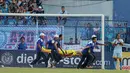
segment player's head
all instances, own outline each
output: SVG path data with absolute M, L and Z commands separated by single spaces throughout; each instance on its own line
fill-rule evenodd
M 97 40 L 97 36 L 96 35 L 92 35 L 92 37 L 91 37 L 93 42 L 96 42 Z
M 58 40 L 59 36 L 60 35 L 55 34 L 54 37 L 55 40 Z
M 59 36 L 60 41 L 61 40 L 63 40 L 63 37 L 61 33 Z
M 20 39 L 21 42 L 25 42 L 25 37 L 23 35 Z
M 116 39 L 120 39 L 120 33 L 117 33 L 116 35 Z
M 43 39 L 44 39 L 45 35 L 44 33 L 40 33 L 40 38 Z
M 61 6 L 61 10 L 64 11 L 65 11 L 65 6 Z

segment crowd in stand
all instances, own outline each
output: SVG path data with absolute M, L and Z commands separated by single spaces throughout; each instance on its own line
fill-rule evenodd
M 42 6 L 42 1 L 38 0 L 0 0 L 0 13 L 24 13 L 28 14 L 35 13 L 44 13 L 44 10 Z M 16 24 L 16 25 L 20 23 L 23 24 L 33 24 L 31 23 L 32 21 L 36 22 L 36 17 L 1 17 L 2 21 L 1 20 L 1 25 L 3 21 L 3 24 Z M 39 20 L 43 21 L 41 20 L 44 19 L 44 17 L 39 17 Z M 23 20 L 24 21 L 19 21 L 19 20 Z
M 40 11 L 40 9 L 43 10 L 41 3 L 42 4 L 42 1 L 39 0 L 0 0 L 0 11 L 1 13 L 27 13 L 27 12 L 30 12 L 31 13 L 36 11 Z M 39 8 L 41 8 L 39 9 Z

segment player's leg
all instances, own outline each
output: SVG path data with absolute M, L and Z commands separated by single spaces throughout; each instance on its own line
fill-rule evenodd
M 91 64 L 95 61 L 96 57 L 94 54 L 90 54 L 92 55 L 92 60 L 90 64 Z
M 95 58 L 95 56 L 91 53 L 90 53 L 86 55 L 86 59 L 87 58 L 83 64 L 82 67 L 85 68 L 86 66 L 90 67 L 91 66 L 91 62 L 92 64 Z
M 117 66 L 117 59 L 118 61 L 117 57 L 118 57 L 116 52 L 114 50 L 113 56 L 114 62 L 114 66 L 115 70 Z
M 86 65 L 87 67 L 90 60 L 90 55 L 88 55 L 87 54 L 86 59 L 84 62 L 81 67 L 84 68 L 86 68 Z
M 86 57 L 86 55 L 82 55 L 82 57 L 77 67 L 77 69 L 81 68 L 81 66 L 84 61 Z
M 120 66 L 120 70 L 122 70 L 122 58 L 119 58 Z
M 32 68 L 33 66 L 34 65 L 40 60 L 41 56 L 41 52 L 37 52 L 37 54 L 36 59 L 31 62 L 30 65 Z
M 48 55 L 48 68 L 51 68 L 52 66 L 52 60 L 53 62 L 52 57 L 50 52 Z
M 57 52 L 55 52 L 55 57 L 57 64 L 62 58 L 62 56 Z
M 51 54 L 51 50 L 49 49 L 45 49 L 47 48 L 42 47 L 42 52 L 46 54 L 48 54 L 46 58 L 47 60 L 48 61 L 50 57 L 49 56 L 50 52 Z M 38 62 L 39 65 L 40 63 L 45 61 L 44 58 L 42 60 L 41 58 Z
M 120 53 L 118 53 L 118 57 L 120 64 L 120 70 L 122 70 L 122 52 Z
M 67 18 L 65 17 L 63 18 L 64 22 L 64 26 L 66 24 L 67 20 Z
M 43 62 L 45 62 L 45 67 L 49 66 L 48 65 L 48 60 L 46 56 L 42 51 L 41 54 L 42 59 L 43 57 Z
M 38 65 L 39 64 L 43 62 L 45 62 L 45 58 L 44 57 L 38 61 Z M 48 55 L 46 58 L 47 62 L 49 59 Z
M 0 63 L 1 67 L 5 67 L 4 66 L 0 60 Z
M 90 68 L 92 68 L 92 64 L 95 60 L 96 58 L 94 54 L 92 53 L 91 52 L 89 59 L 87 66 Z
M 57 59 L 57 55 L 55 51 L 53 50 L 51 51 L 52 61 L 52 68 L 56 68 L 55 67 L 59 60 Z
M 57 17 L 56 19 L 59 26 L 59 23 L 61 19 L 61 17 Z

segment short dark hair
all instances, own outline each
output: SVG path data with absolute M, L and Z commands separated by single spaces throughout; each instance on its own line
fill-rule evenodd
M 61 8 L 65 8 L 65 6 L 61 6 Z
M 70 38 L 70 40 L 73 40 L 73 38 Z
M 20 39 L 21 40 L 26 38 L 24 37 L 23 35 Z
M 98 37 L 93 37 L 92 40 L 93 40 Z
M 117 39 L 117 36 L 121 33 L 117 33 L 115 39 Z
M 60 33 L 59 38 L 62 37 L 62 33 L 61 35 Z

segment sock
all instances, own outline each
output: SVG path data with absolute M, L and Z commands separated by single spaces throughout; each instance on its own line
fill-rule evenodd
M 120 62 L 120 69 L 122 69 L 122 62 Z
M 114 66 L 116 70 L 117 62 L 118 61 L 114 61 Z

